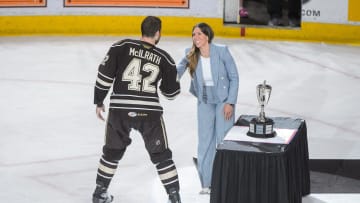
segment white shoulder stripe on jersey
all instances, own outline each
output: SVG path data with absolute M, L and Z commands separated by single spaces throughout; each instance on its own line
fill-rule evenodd
M 133 42 L 125 41 L 123 42 L 122 43 L 117 45 L 113 45 L 112 47 L 116 47 L 123 46 L 125 44 L 132 44 L 140 46 L 142 45 L 138 43 Z
M 172 65 L 176 65 L 174 61 L 173 63 L 172 61 L 167 58 L 169 57 L 167 57 L 162 53 L 155 49 L 153 50 L 157 52 L 164 57 L 168 62 L 168 63 Z

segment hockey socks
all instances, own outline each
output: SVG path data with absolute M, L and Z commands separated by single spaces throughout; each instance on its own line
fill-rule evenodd
M 100 160 L 100 161 L 97 173 L 96 184 L 103 187 L 108 188 L 109 185 L 116 171 L 118 164 L 118 160 L 106 160 L 106 159 L 103 155 Z
M 169 194 L 172 188 L 172 190 L 174 189 L 177 191 L 179 191 L 179 183 L 177 171 L 174 162 L 170 159 L 164 161 L 159 163 L 156 165 L 157 171 L 159 175 L 160 179 L 164 186 L 168 194 Z

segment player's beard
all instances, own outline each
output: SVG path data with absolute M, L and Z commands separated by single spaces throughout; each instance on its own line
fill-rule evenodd
M 158 37 L 155 41 L 155 45 L 157 45 L 159 42 L 161 37 L 160 33 Z

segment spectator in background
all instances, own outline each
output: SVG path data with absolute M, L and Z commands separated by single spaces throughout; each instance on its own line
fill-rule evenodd
M 268 23 L 268 25 L 273 26 L 281 26 L 285 24 L 282 22 L 283 12 L 283 6 L 285 2 L 285 0 L 267 0 L 267 8 L 270 19 Z M 288 0 L 287 3 L 288 12 L 289 26 L 292 27 L 299 27 L 301 22 L 301 0 Z
M 242 18 L 247 18 L 248 16 L 248 12 L 246 8 L 244 6 L 244 0 L 239 0 L 239 16 Z

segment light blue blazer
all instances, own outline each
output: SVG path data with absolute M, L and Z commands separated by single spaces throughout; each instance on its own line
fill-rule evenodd
M 234 60 L 227 46 L 223 45 L 216 44 L 210 43 L 210 57 L 211 71 L 216 93 L 221 102 L 226 103 L 232 104 L 236 104 L 237 100 L 239 81 L 239 77 L 236 65 Z M 202 101 L 203 89 L 203 80 L 202 67 L 200 59 L 194 74 L 191 81 L 190 90 L 191 94 L 198 98 L 199 101 Z M 190 50 L 188 47 L 185 51 L 185 55 L 177 65 L 178 77 L 181 78 L 187 68 L 188 60 L 186 57 Z

